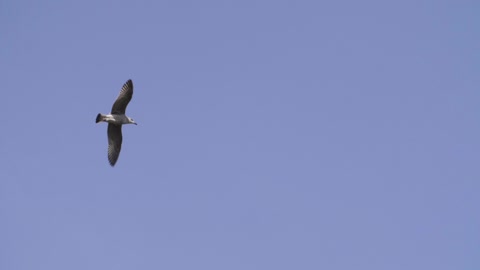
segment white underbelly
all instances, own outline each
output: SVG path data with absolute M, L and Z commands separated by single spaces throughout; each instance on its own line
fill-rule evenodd
M 109 114 L 105 116 L 105 120 L 106 122 L 119 125 L 119 124 L 123 124 L 127 122 L 127 119 L 125 115 L 113 115 Z

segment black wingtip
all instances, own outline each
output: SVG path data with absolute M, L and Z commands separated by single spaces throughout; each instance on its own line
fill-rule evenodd
M 96 118 L 96 123 L 102 122 L 101 121 L 102 118 L 100 113 L 99 113 Z
M 117 161 L 117 160 L 113 158 L 112 160 L 109 156 L 108 159 L 108 160 L 111 167 L 114 167 Z M 118 160 L 118 157 L 117 158 Z
M 132 88 L 133 88 L 133 83 L 131 79 L 128 79 L 126 83 L 126 85 L 127 83 L 129 87 Z

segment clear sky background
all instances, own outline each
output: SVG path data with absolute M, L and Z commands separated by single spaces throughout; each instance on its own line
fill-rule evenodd
M 261 269 L 475 270 L 480 269 L 479 76 L 480 66 L 479 1 L 289 1 L 279 0 L 261 1 L 7 1 L 0 1 L 0 76 L 2 80 L 0 147 L 0 270 L 170 269 L 244 270 Z M 140 124 L 123 127 L 124 144 L 116 168 L 108 166 L 106 124 L 94 124 L 97 113 L 108 113 L 126 79 L 133 79 L 135 93 L 126 113 Z

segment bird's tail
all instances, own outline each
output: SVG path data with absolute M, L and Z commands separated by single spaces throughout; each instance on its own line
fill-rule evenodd
M 103 115 L 100 113 L 99 113 L 96 118 L 96 123 L 98 123 L 102 121 L 103 121 L 104 117 L 104 115 Z

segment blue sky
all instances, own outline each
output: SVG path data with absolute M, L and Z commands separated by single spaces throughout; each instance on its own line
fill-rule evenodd
M 0 2 L 0 72 L 2 79 L 0 182 L 0 269 L 16 270 L 37 269 L 223 269 L 399 269 L 480 269 L 479 160 L 479 19 L 480 5 L 475 1 L 145 1 L 7 1 Z M 124 145 L 115 169 L 110 167 L 107 160 L 106 124 L 94 124 L 96 113 L 107 113 L 125 80 L 132 79 L 136 90 L 126 113 L 140 124 L 123 127 Z

